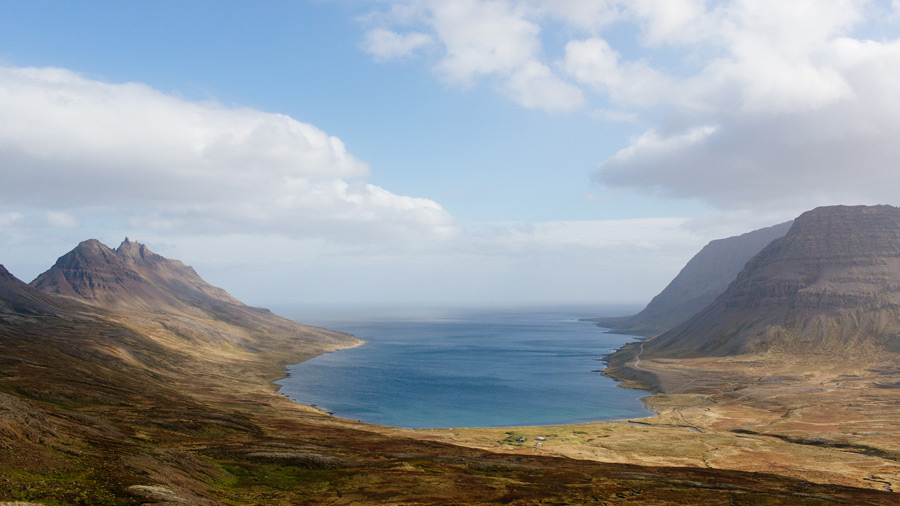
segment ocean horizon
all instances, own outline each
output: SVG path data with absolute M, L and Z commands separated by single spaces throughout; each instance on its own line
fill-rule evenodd
M 614 334 L 581 319 L 610 314 L 624 314 L 632 308 L 584 306 L 524 307 L 520 308 L 438 308 L 353 310 L 303 315 L 298 311 L 284 310 L 280 313 L 302 322 L 352 334 L 367 342 L 361 347 L 324 354 L 287 368 L 287 378 L 277 381 L 281 393 L 298 403 L 312 405 L 337 416 L 374 424 L 411 428 L 490 427 L 567 424 L 650 416 L 641 399 L 649 392 L 622 388 L 614 381 L 598 372 L 606 365 L 600 359 L 638 336 Z

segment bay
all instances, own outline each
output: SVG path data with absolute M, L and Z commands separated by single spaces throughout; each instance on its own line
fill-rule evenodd
M 614 381 L 596 372 L 605 365 L 598 359 L 637 337 L 605 333 L 603 329 L 578 319 L 595 313 L 582 308 L 532 308 L 508 310 L 436 310 L 411 313 L 352 314 L 317 320 L 304 317 L 300 320 L 354 335 L 368 342 L 361 347 L 325 354 L 288 367 L 288 377 L 278 381 L 280 392 L 298 403 L 314 405 L 337 416 L 375 424 L 412 428 L 485 427 L 563 424 L 646 416 L 650 414 L 639 400 L 648 392 L 621 388 Z

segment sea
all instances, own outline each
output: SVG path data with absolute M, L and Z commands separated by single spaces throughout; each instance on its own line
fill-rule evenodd
M 356 348 L 327 353 L 287 368 L 287 377 L 277 382 L 281 393 L 298 403 L 313 405 L 336 416 L 374 424 L 408 428 L 492 427 L 566 424 L 649 416 L 640 399 L 649 394 L 645 391 L 626 389 L 598 372 L 605 366 L 600 358 L 638 337 L 611 333 L 581 318 L 599 314 L 597 307 L 550 308 L 480 309 L 435 309 L 397 312 L 387 310 L 305 314 L 281 312 L 299 321 L 355 335 L 367 343 Z

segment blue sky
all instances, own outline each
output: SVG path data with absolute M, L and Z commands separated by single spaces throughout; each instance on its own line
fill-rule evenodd
M 0 262 L 27 282 L 82 239 L 97 237 L 113 247 L 126 235 L 167 256 L 183 259 L 213 282 L 253 304 L 493 304 L 642 302 L 651 298 L 707 241 L 784 221 L 809 208 L 824 204 L 898 203 L 896 134 L 900 132 L 900 6 L 888 1 L 764 2 L 523 0 L 304 1 L 300 2 L 4 2 L 0 21 L 0 174 L 6 182 L 0 192 Z

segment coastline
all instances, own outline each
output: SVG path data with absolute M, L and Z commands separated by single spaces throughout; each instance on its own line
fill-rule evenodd
M 279 378 L 279 393 L 291 399 L 350 420 L 402 428 L 505 427 L 520 425 L 552 425 L 597 422 L 652 415 L 642 398 L 649 392 L 622 389 L 618 380 L 599 374 L 597 361 L 635 337 L 606 334 L 600 328 L 580 320 L 580 312 L 548 308 L 542 311 L 455 312 L 434 318 L 394 321 L 365 317 L 360 321 L 346 320 L 333 328 L 366 338 L 372 344 L 367 349 L 311 362 L 289 365 L 287 377 Z
M 847 364 L 836 364 L 826 371 L 815 360 L 797 361 L 762 355 L 707 359 L 641 359 L 639 368 L 662 377 L 662 388 L 643 399 L 655 415 L 608 422 L 568 425 L 419 431 L 422 437 L 503 453 L 544 455 L 646 466 L 677 466 L 771 473 L 821 484 L 837 484 L 888 491 L 900 491 L 900 430 L 891 413 L 900 400 L 900 389 L 880 387 L 893 373 L 859 369 Z
M 281 391 L 285 385 L 278 383 L 291 377 L 289 367 L 300 364 L 317 357 L 331 353 L 357 348 L 366 344 L 367 341 L 360 339 L 353 335 L 340 332 L 343 334 L 353 337 L 357 341 L 349 343 L 345 346 L 342 346 L 319 353 L 305 358 L 299 362 L 286 363 L 281 366 L 283 373 L 281 377 L 272 380 L 268 383 L 275 387 L 275 392 L 285 398 L 298 405 L 309 409 L 317 413 L 327 416 L 334 416 L 334 413 L 319 408 L 315 405 L 301 403 L 292 399 Z M 335 331 L 328 330 L 331 332 L 339 332 Z M 348 419 L 343 420 L 352 421 Z
M 900 490 L 900 447 L 894 457 L 890 446 L 898 430 L 887 428 L 875 439 L 871 451 L 865 442 L 849 446 L 840 442 L 830 443 L 827 432 L 809 439 L 776 430 L 769 425 L 780 420 L 793 420 L 801 411 L 780 412 L 772 396 L 776 391 L 802 406 L 810 402 L 806 398 L 812 385 L 803 381 L 793 384 L 737 375 L 750 362 L 763 365 L 765 358 L 734 358 L 723 365 L 721 360 L 640 359 L 640 346 L 645 339 L 624 344 L 604 358 L 608 366 L 602 374 L 616 381 L 617 387 L 641 390 L 649 394 L 640 399 L 649 416 L 580 423 L 490 427 L 412 429 L 360 422 L 336 416 L 316 407 L 307 407 L 339 424 L 353 426 L 388 436 L 443 443 L 504 454 L 562 457 L 607 463 L 647 466 L 676 466 L 776 474 L 819 484 L 835 484 L 879 490 Z M 886 398 L 900 400 L 898 389 L 877 388 L 886 381 L 875 378 L 861 387 L 878 389 Z M 823 397 L 822 404 L 833 406 L 834 399 L 843 392 L 839 383 L 834 388 L 832 397 Z M 822 468 L 820 462 L 831 462 L 828 468 Z M 835 371 L 830 377 L 844 377 Z

